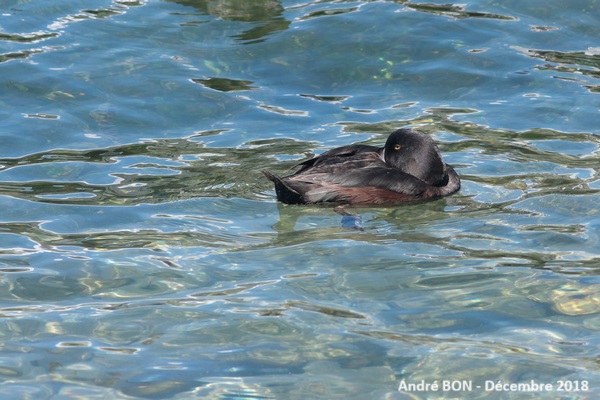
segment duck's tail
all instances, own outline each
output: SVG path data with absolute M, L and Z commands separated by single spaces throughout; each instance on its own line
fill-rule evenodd
M 261 170 L 262 174 L 266 176 L 270 180 L 274 183 L 277 196 L 278 200 L 284 203 L 289 204 L 302 204 L 306 203 L 300 193 L 296 191 L 289 186 L 279 177 L 266 170 Z

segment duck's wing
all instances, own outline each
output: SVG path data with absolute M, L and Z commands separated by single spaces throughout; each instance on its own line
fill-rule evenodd
M 397 169 L 391 168 L 386 165 L 374 165 L 366 168 L 363 168 L 352 171 L 346 171 L 330 176 L 328 179 L 335 183 L 345 187 L 362 187 L 384 189 L 397 193 L 410 196 L 418 196 L 425 192 L 430 185 L 423 181 L 409 174 L 403 172 Z
M 358 145 L 335 149 L 327 155 L 325 154 L 313 159 L 308 160 L 300 164 L 302 168 L 294 174 L 283 177 L 279 177 L 268 171 L 260 171 L 274 183 L 278 199 L 287 204 L 297 204 L 314 203 L 326 201 L 337 201 L 329 199 L 331 196 L 335 197 L 335 192 L 328 194 L 326 188 L 331 187 L 348 172 L 356 171 L 374 165 L 385 165 L 376 152 L 366 151 L 365 146 Z M 307 193 L 317 190 L 313 196 Z
M 332 149 L 313 158 L 302 162 L 295 166 L 300 168 L 295 174 L 303 173 L 313 167 L 321 165 L 333 165 L 342 164 L 348 162 L 361 161 L 363 154 L 373 153 L 379 156 L 380 148 L 378 147 L 367 145 L 350 145 Z M 354 160 L 357 155 L 359 156 L 359 160 Z
M 431 186 L 413 176 L 389 167 L 382 162 L 358 168 L 348 169 L 341 169 L 334 166 L 326 166 L 317 167 L 308 173 L 287 177 L 286 182 L 289 186 L 300 192 L 307 203 L 327 202 L 360 203 L 390 203 L 404 201 L 414 201 L 426 198 Z

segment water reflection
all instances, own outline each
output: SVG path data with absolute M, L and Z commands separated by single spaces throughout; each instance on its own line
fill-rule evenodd
M 393 0 L 397 3 L 416 11 L 435 14 L 453 18 L 487 18 L 511 21 L 518 21 L 518 18 L 509 15 L 505 15 L 487 12 L 475 11 L 467 10 L 467 6 L 463 4 L 442 4 L 420 3 L 407 0 Z
M 203 196 L 221 196 L 225 188 L 234 197 L 257 197 L 256 187 L 262 180 L 259 170 L 271 166 L 277 161 L 272 158 L 282 150 L 290 154 L 302 154 L 307 151 L 305 143 L 284 139 L 249 142 L 242 149 L 208 148 L 202 143 L 201 138 L 208 135 L 217 135 L 224 131 L 207 131 L 185 139 L 167 139 L 94 150 L 53 150 L 11 159 L 0 159 L 0 175 L 6 180 L 27 168 L 30 176 L 35 170 L 55 176 L 53 180 L 20 182 L 3 181 L 0 185 L 3 194 L 35 201 L 66 204 L 116 204 L 120 205 L 150 203 L 181 200 Z M 96 164 L 120 164 L 120 172 L 111 167 L 107 173 L 112 183 L 95 183 L 99 177 L 96 171 L 89 170 L 90 175 L 86 176 L 87 163 Z M 254 174 L 247 173 L 254 170 Z
M 192 79 L 193 82 L 204 86 L 211 89 L 216 90 L 223 92 L 249 90 L 256 89 L 256 86 L 252 86 L 252 81 L 230 79 L 224 78 L 219 78 L 213 77 L 206 79 Z
M 536 50 L 516 48 L 531 57 L 544 59 L 547 63 L 535 67 L 543 71 L 554 71 L 566 74 L 561 76 L 555 76 L 555 78 L 561 79 L 578 83 L 589 89 L 591 93 L 596 93 L 600 92 L 600 86 L 592 81 L 582 80 L 581 76 L 598 79 L 600 76 L 600 48 L 596 47 L 591 47 L 584 51 L 570 52 L 551 50 Z
M 246 44 L 252 44 L 262 42 L 271 34 L 287 29 L 291 23 L 281 16 L 284 10 L 280 2 L 275 0 L 164 0 L 170 2 L 174 2 L 183 5 L 193 7 L 206 14 L 226 20 L 248 22 L 260 22 L 260 25 L 249 29 L 233 37 Z
M 0 105 L 5 113 L 0 160 L 0 333 L 3 339 L 0 366 L 3 395 L 13 398 L 315 398 L 405 398 L 416 394 L 398 393 L 398 381 L 449 379 L 554 382 L 559 379 L 598 380 L 600 210 L 598 205 L 600 140 L 595 125 L 598 67 L 596 2 L 481 2 L 464 5 L 398 1 L 162 1 L 62 2 L 17 2 L 2 13 Z M 296 163 L 331 148 L 352 143 L 380 145 L 390 132 L 402 126 L 418 127 L 434 137 L 448 162 L 460 172 L 465 186 L 459 194 L 439 201 L 402 207 L 366 207 L 351 209 L 362 217 L 362 230 L 344 228 L 332 205 L 289 207 L 277 203 L 270 183 L 259 174 L 262 168 L 285 174 Z M 598 398 L 598 388 L 574 394 L 583 399 Z M 494 397 L 494 393 L 460 393 L 456 396 Z M 573 393 L 551 393 L 554 398 L 573 398 Z

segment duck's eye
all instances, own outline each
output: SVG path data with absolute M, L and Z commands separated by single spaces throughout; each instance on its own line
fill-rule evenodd
M 399 144 L 395 144 L 394 146 L 394 150 L 399 150 L 401 149 L 401 145 Z

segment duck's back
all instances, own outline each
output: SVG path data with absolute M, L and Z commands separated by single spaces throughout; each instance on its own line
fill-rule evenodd
M 356 163 L 363 165 L 365 163 L 373 162 L 372 156 L 379 158 L 379 154 L 380 148 L 368 145 L 349 145 L 330 150 L 318 156 L 300 163 L 297 166 L 301 167 L 294 175 L 305 173 L 312 169 L 316 170 L 320 167 L 324 169 L 354 168 L 359 167 Z M 364 154 L 373 154 L 365 159 Z

